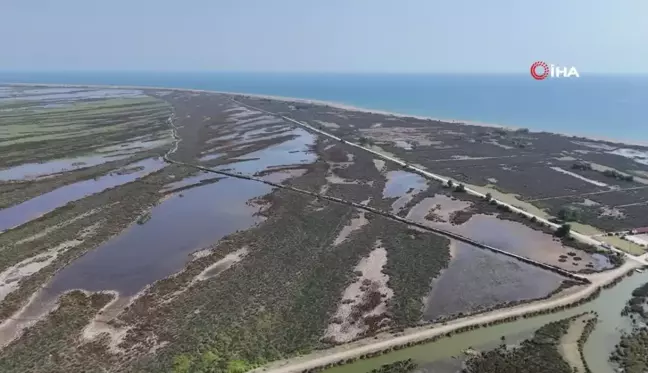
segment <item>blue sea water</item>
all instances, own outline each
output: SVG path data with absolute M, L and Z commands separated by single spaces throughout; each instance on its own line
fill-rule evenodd
M 0 82 L 130 85 L 201 89 L 272 95 L 329 101 L 360 107 L 408 114 L 529 128 L 536 131 L 545 131 L 637 142 L 648 142 L 648 76 L 610 76 L 581 74 L 581 78 L 536 80 L 527 75 L 450 75 L 428 74 L 295 74 L 273 73 L 216 73 L 194 72 L 190 73 L 118 72 L 0 72 Z

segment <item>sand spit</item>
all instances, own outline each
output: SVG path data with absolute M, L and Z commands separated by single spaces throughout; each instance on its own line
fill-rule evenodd
M 0 274 L 0 301 L 4 300 L 8 294 L 18 289 L 21 281 L 38 272 L 52 263 L 62 254 L 66 251 L 75 247 L 83 243 L 83 240 L 94 233 L 98 227 L 98 223 L 86 228 L 79 233 L 76 239 L 66 241 L 52 248 L 47 251 L 26 259 L 8 268 Z
M 387 252 L 378 241 L 375 248 L 368 256 L 361 259 L 354 270 L 362 273 L 356 280 L 345 289 L 337 311 L 325 333 L 324 339 L 337 343 L 348 342 L 370 331 L 369 319 L 379 328 L 386 325 L 387 318 L 383 316 L 387 309 L 387 301 L 393 297 L 393 292 L 388 286 L 389 277 L 381 271 L 387 262 Z M 371 302 L 372 295 L 380 297 L 378 302 Z
M 584 366 L 580 351 L 579 352 L 578 341 L 582 335 L 587 321 L 595 317 L 594 314 L 589 313 L 578 317 L 572 321 L 566 334 L 561 339 L 558 348 L 559 352 L 564 359 L 568 362 L 575 372 L 584 372 L 586 371 Z
M 215 277 L 235 264 L 241 261 L 249 252 L 248 248 L 245 247 L 227 255 L 215 263 L 206 268 L 191 282 L 189 286 L 191 286 L 199 281 L 204 281 Z
M 383 160 L 377 159 L 373 159 L 373 162 L 376 168 L 379 172 L 382 172 L 385 168 L 385 161 Z
M 0 350 L 13 341 L 21 336 L 23 331 L 40 320 L 58 307 L 58 303 L 56 299 L 54 299 L 49 302 L 39 305 L 37 313 L 33 310 L 35 301 L 42 296 L 42 289 L 33 294 L 23 307 L 0 325 Z
M 339 245 L 347 239 L 351 233 L 361 228 L 368 223 L 368 221 L 365 216 L 366 212 L 365 210 L 355 210 L 359 215 L 351 220 L 348 225 L 342 228 L 339 234 L 336 238 L 333 244 L 335 246 Z

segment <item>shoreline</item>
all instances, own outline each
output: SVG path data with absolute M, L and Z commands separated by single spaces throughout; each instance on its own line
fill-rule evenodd
M 567 133 L 563 132 L 551 132 L 523 127 L 467 120 L 442 118 L 402 113 L 359 107 L 339 102 L 314 99 L 290 97 L 275 95 L 249 93 L 186 88 L 163 87 L 151 86 L 72 84 L 28 83 L 12 83 L 0 82 L 0 86 L 33 87 L 68 88 L 89 88 L 122 89 L 154 90 L 198 93 L 219 94 L 272 100 L 290 103 L 299 103 L 327 107 L 354 112 L 381 115 L 398 118 L 412 118 L 425 121 L 437 121 L 450 124 L 476 126 L 487 128 L 497 128 L 512 131 L 526 129 L 531 133 L 545 133 L 580 140 L 602 142 L 633 147 L 648 147 L 648 140 L 633 141 Z

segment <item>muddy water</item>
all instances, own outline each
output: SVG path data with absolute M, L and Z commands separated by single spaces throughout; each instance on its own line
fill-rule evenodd
M 52 298 L 67 290 L 78 288 L 91 291 L 116 290 L 123 296 L 133 295 L 149 284 L 181 270 L 189 259 L 192 252 L 215 243 L 224 236 L 240 230 L 249 228 L 259 222 L 261 218 L 254 216 L 258 208 L 245 204 L 248 200 L 268 193 L 272 189 L 265 184 L 229 178 L 215 183 L 183 191 L 183 197 L 175 196 L 155 207 L 151 212 L 151 219 L 142 225 L 135 224 L 120 235 L 93 251 L 88 253 L 57 274 L 46 289 L 46 294 Z
M 103 191 L 107 189 L 133 181 L 163 168 L 166 164 L 163 160 L 156 158 L 153 158 L 127 165 L 122 171 L 138 167 L 144 167 L 140 170 L 120 175 L 113 173 L 94 179 L 82 181 L 59 188 L 14 206 L 0 210 L 0 231 L 18 226 L 66 204 Z
M 499 219 L 493 215 L 474 214 L 467 222 L 460 225 L 452 225 L 449 221 L 452 212 L 462 210 L 470 205 L 466 202 L 454 200 L 444 195 L 437 195 L 433 198 L 426 198 L 411 209 L 408 215 L 409 218 L 427 225 L 444 229 L 470 238 L 476 241 L 501 249 L 539 261 L 545 262 L 572 271 L 578 271 L 591 263 L 593 269 L 600 270 L 613 267 L 605 256 L 595 254 L 593 255 L 564 246 L 552 236 L 517 222 Z M 442 221 L 432 221 L 424 218 L 430 211 Z M 582 260 L 574 261 L 572 257 L 566 254 L 574 250 Z M 559 261 L 561 255 L 567 256 L 568 260 L 564 262 Z
M 317 158 L 316 154 L 311 151 L 311 147 L 315 144 L 316 136 L 311 134 L 302 129 L 298 129 L 291 132 L 295 138 L 273 146 L 241 156 L 241 161 L 224 165 L 219 167 L 221 169 L 228 169 L 248 175 L 274 167 L 301 164 L 313 163 Z
M 126 156 L 116 157 L 112 157 L 108 155 L 97 155 L 68 159 L 63 159 L 42 163 L 34 163 L 24 164 L 11 168 L 0 170 L 0 181 L 19 180 L 31 179 L 42 176 L 94 166 L 108 162 L 126 158 Z
M 423 190 L 427 187 L 427 181 L 422 176 L 408 172 L 398 170 L 400 171 L 391 171 L 386 174 L 387 182 L 383 191 L 383 198 L 398 198 L 392 205 L 392 212 L 399 212 L 413 197 L 415 195 Z
M 564 278 L 558 275 L 508 257 L 478 248 L 462 242 L 453 241 L 454 252 L 453 259 L 448 268 L 444 270 L 441 276 L 433 282 L 430 294 L 427 298 L 426 307 L 424 311 L 424 319 L 430 321 L 440 316 L 449 316 L 455 314 L 476 311 L 483 308 L 512 301 L 535 299 L 548 295 L 560 285 Z
M 564 246 L 550 235 L 532 229 L 520 223 L 502 220 L 494 216 L 480 215 L 475 215 L 467 222 L 458 226 L 453 226 L 451 230 L 492 246 L 533 259 L 550 263 L 566 269 L 575 271 L 585 268 L 585 265 L 591 263 L 597 271 L 612 267 L 608 260 L 596 257 L 581 251 L 576 254 L 584 260 L 578 261 L 569 260 L 563 263 L 558 261 L 560 255 L 565 255 L 569 252 L 574 250 Z
M 364 373 L 385 364 L 404 359 L 411 358 L 423 366 L 437 362 L 446 362 L 454 356 L 463 356 L 462 352 L 469 347 L 478 348 L 482 346 L 492 347 L 503 335 L 507 340 L 511 340 L 522 334 L 530 335 L 533 331 L 547 323 L 563 319 L 584 312 L 594 310 L 599 314 L 599 322 L 584 347 L 584 355 L 593 373 L 615 373 L 614 367 L 607 361 L 614 345 L 619 341 L 621 330 L 628 325 L 627 320 L 619 315 L 622 309 L 636 287 L 648 281 L 648 273 L 634 274 L 611 289 L 604 290 L 599 298 L 582 306 L 553 314 L 518 320 L 513 322 L 476 330 L 460 334 L 434 342 L 392 352 L 381 356 L 326 370 L 327 373 Z

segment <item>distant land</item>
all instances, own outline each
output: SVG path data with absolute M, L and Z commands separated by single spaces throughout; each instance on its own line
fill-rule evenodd
M 648 76 L 598 75 L 581 74 L 581 78 L 536 81 L 527 75 L 482 75 L 476 74 L 452 75 L 430 74 L 298 74 L 276 73 L 154 72 L 0 72 L 0 82 L 9 83 L 89 84 L 147 86 L 198 89 L 279 96 L 326 101 L 368 109 L 476 123 L 484 123 L 552 132 L 634 143 L 648 143 L 648 134 L 645 130 L 648 119 Z

